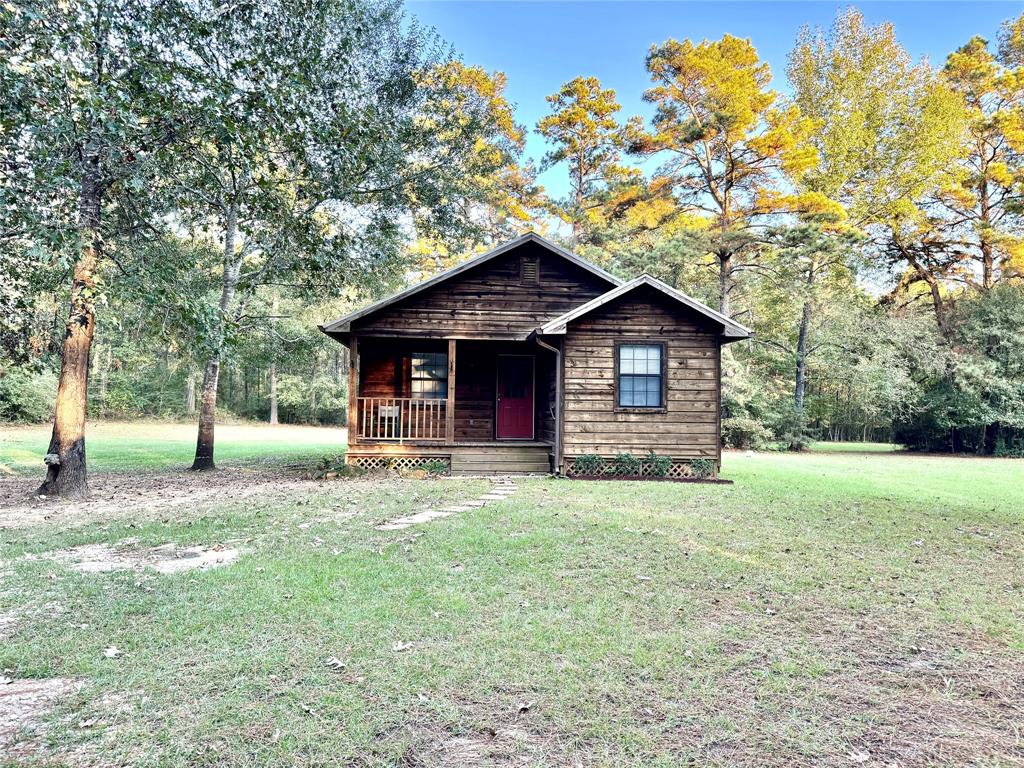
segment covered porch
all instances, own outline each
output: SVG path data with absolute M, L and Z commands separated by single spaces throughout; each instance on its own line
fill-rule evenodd
M 349 423 L 349 462 L 370 469 L 390 467 L 409 470 L 442 461 L 452 473 L 549 472 L 556 429 L 556 353 L 533 341 L 386 338 L 358 336 L 351 339 Z

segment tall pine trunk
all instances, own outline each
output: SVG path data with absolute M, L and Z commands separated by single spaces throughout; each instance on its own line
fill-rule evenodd
M 272 360 L 269 369 L 269 423 L 276 426 L 279 422 L 278 413 L 277 386 L 276 365 L 276 360 Z M 279 302 L 276 292 L 272 302 L 272 323 L 276 321 L 279 309 Z
M 215 439 L 215 417 L 218 383 L 228 315 L 232 306 L 241 270 L 241 257 L 236 253 L 235 242 L 237 234 L 238 202 L 235 197 L 230 203 L 225 220 L 224 267 L 221 298 L 219 304 L 219 325 L 213 347 L 213 352 L 204 369 L 199 418 L 197 444 L 192 470 L 203 471 L 215 469 L 214 457 Z
M 731 297 L 733 286 L 732 272 L 733 266 L 733 256 L 731 252 L 723 251 L 718 252 L 719 266 L 719 312 L 727 317 L 731 317 Z
M 794 395 L 794 408 L 799 413 L 803 413 L 807 378 L 807 351 L 808 335 L 811 312 L 810 302 L 805 302 L 803 306 L 797 341 L 796 356 L 796 365 Z
M 102 193 L 99 177 L 99 157 L 95 153 L 85 164 L 80 194 L 78 227 L 81 244 L 81 250 L 73 271 L 69 315 L 66 323 L 52 434 L 46 458 L 47 470 L 46 478 L 38 490 L 39 494 L 66 497 L 80 497 L 88 494 L 86 462 L 85 431 L 90 352 L 95 328 L 95 281 L 101 247 L 100 220 Z
M 272 426 L 279 424 L 278 410 L 277 389 L 276 362 L 271 362 L 269 370 L 269 403 L 270 407 L 269 422 Z

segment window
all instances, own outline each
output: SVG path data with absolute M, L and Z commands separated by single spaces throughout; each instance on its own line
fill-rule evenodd
M 413 353 L 411 360 L 411 396 L 416 399 L 443 398 L 447 397 L 448 362 L 446 353 Z
M 618 347 L 618 406 L 626 408 L 663 408 L 663 366 L 664 348 L 662 344 L 632 345 L 623 344 Z

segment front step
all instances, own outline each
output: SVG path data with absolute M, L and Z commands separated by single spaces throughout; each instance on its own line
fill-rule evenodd
M 460 447 L 451 449 L 451 471 L 452 475 L 509 474 L 546 474 L 551 472 L 550 449 L 546 446 L 511 446 Z

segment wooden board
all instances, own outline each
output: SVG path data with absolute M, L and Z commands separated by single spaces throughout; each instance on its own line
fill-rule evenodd
M 565 338 L 563 454 L 567 456 L 594 453 L 608 457 L 625 452 L 642 455 L 650 451 L 679 458 L 720 457 L 719 419 L 720 401 L 719 336 L 701 315 L 669 301 L 654 290 L 638 290 L 570 324 Z M 665 410 L 642 411 L 617 409 L 616 343 L 647 342 L 665 344 Z
M 539 326 L 609 290 L 611 284 L 534 243 L 527 243 L 496 258 L 353 323 L 352 332 L 361 335 L 420 335 L 449 338 L 525 338 Z M 536 282 L 523 280 L 521 261 L 525 259 L 539 259 L 539 278 Z

